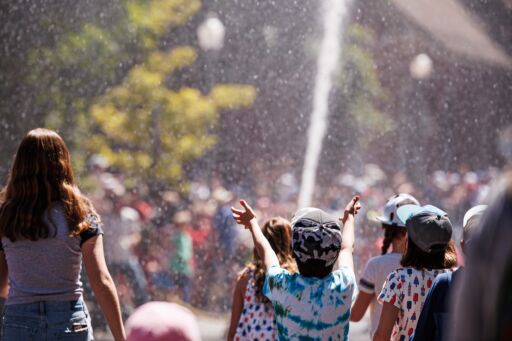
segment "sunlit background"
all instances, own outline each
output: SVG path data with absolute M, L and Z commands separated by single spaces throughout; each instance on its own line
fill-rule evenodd
M 31 128 L 43 126 L 58 130 L 70 148 L 81 188 L 92 198 L 105 223 L 107 257 L 121 296 L 125 317 L 143 300 L 173 300 L 191 306 L 199 318 L 205 341 L 224 338 L 235 276 L 253 253 L 245 232 L 233 224 L 227 208 L 242 196 L 259 208 L 261 219 L 279 214 L 289 218 L 298 205 L 315 205 L 336 213 L 354 192 L 362 195 L 363 212 L 357 224 L 356 265 L 359 270 L 369 257 L 379 253 L 379 225 L 372 220 L 393 192 L 411 192 L 423 203 L 432 203 L 445 209 L 456 226 L 461 226 L 462 214 L 473 205 L 484 201 L 490 184 L 512 154 L 512 80 L 512 0 L 400 0 L 276 1 L 210 0 L 86 0 L 77 2 L 4 0 L 0 5 L 0 178 L 4 184 L 18 140 Z M 101 314 L 94 314 L 97 338 L 109 339 Z M 365 324 L 351 324 L 353 339 L 369 339 Z M 90 292 L 85 297 L 94 313 L 98 312 Z

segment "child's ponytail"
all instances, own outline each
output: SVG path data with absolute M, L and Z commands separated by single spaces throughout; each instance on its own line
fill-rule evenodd
M 393 234 L 390 228 L 384 227 L 384 237 L 383 244 L 381 250 L 381 255 L 385 255 L 387 252 L 390 245 L 391 245 Z
M 405 235 L 406 231 L 405 229 L 401 227 L 397 227 L 383 224 L 382 226 L 384 230 L 384 237 L 383 244 L 381 250 L 381 255 L 385 255 L 388 251 L 389 247 L 393 241 L 393 240 L 402 236 Z

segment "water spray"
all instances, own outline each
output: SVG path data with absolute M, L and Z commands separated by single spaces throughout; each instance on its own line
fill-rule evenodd
M 308 141 L 304 163 L 301 186 L 299 197 L 298 206 L 301 207 L 310 206 L 315 185 L 316 173 L 322 147 L 323 139 L 326 133 L 328 113 L 328 104 L 329 94 L 332 87 L 332 79 L 337 69 L 340 57 L 341 47 L 340 47 L 343 28 L 343 21 L 348 11 L 350 0 L 324 0 L 322 6 L 322 15 L 324 26 L 324 32 L 317 61 L 317 72 L 314 91 L 313 108 L 308 134 Z

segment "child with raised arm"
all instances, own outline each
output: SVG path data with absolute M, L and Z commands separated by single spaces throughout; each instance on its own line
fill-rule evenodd
M 357 289 L 353 266 L 352 254 L 354 242 L 354 217 L 360 207 L 358 203 L 359 197 L 355 196 L 346 207 L 343 215 L 338 222 L 325 212 L 316 208 L 304 208 L 296 212 L 292 220 L 292 251 L 300 273 L 293 274 L 280 267 L 276 254 L 263 234 L 252 209 L 245 201 L 241 200 L 242 210 L 232 208 L 234 220 L 250 230 L 257 251 L 264 263 L 266 270 L 264 293 L 273 304 L 276 318 L 277 332 L 279 340 L 294 340 L 302 338 L 344 340 L 348 338 L 350 307 L 357 294 Z
M 251 340 L 272 341 L 276 339 L 276 330 L 274 312 L 273 306 L 263 294 L 263 289 L 266 269 L 256 250 L 254 250 L 254 258 L 240 273 L 234 290 L 231 320 L 227 340 Z M 274 217 L 265 222 L 262 228 L 262 232 L 271 245 L 279 260 L 280 266 L 292 273 L 296 272 L 296 264 L 292 254 L 291 245 L 292 235 L 290 222 L 282 217 Z

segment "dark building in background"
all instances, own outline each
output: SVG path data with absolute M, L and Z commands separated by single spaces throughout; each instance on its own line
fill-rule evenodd
M 395 129 L 373 141 L 367 152 L 368 161 L 378 163 L 391 172 L 404 168 L 415 180 L 420 182 L 425 173 L 437 169 L 455 170 L 465 163 L 476 170 L 501 165 L 502 161 L 497 148 L 497 137 L 500 130 L 512 123 L 512 113 L 510 109 L 510 96 L 512 92 L 512 55 L 510 50 L 512 39 L 512 10 L 506 1 L 481 2 L 477 1 L 413 1 L 393 0 L 384 2 L 356 1 L 356 21 L 370 28 L 378 36 L 373 50 L 380 77 L 388 97 L 381 105 L 384 112 L 393 117 Z M 426 75 L 415 75 L 412 69 L 415 58 L 421 54 L 427 55 L 432 63 Z
M 393 130 L 382 133 L 376 132 L 367 146 L 358 144 L 357 124 L 349 114 L 340 94 L 341 88 L 334 88 L 330 97 L 330 123 L 338 133 L 324 140 L 325 149 L 323 175 L 329 177 L 345 170 L 357 171 L 356 163 L 375 162 L 389 173 L 404 171 L 416 182 L 421 183 L 427 173 L 437 169 L 456 170 L 465 165 L 475 169 L 484 169 L 490 166 L 501 166 L 503 162 L 497 147 L 497 138 L 502 128 L 512 124 L 512 114 L 509 110 L 512 91 L 512 10 L 506 1 L 482 2 L 474 0 L 416 1 L 393 0 L 380 2 L 362 0 L 353 2 L 348 26 L 360 24 L 375 36 L 372 54 L 385 96 L 376 102 L 380 110 L 393 120 Z M 305 152 L 316 68 L 316 47 L 321 36 L 320 10 L 310 2 L 247 2 L 235 1 L 229 6 L 219 3 L 210 6 L 227 25 L 227 43 L 217 58 L 219 69 L 215 74 L 224 81 L 243 82 L 255 85 L 258 90 L 258 98 L 253 108 L 225 115 L 219 124 L 221 142 L 217 147 L 217 159 L 228 178 L 235 182 L 243 179 L 249 171 L 232 166 L 236 160 L 250 166 L 255 155 L 259 164 L 277 174 L 284 164 L 294 170 L 299 178 Z M 426 75 L 415 75 L 411 69 L 414 59 L 420 54 L 428 56 L 432 64 Z M 234 131 L 232 122 L 242 121 L 245 130 Z M 245 150 L 249 160 L 238 160 L 240 148 Z M 326 183 L 333 181 L 328 178 L 320 181 Z

